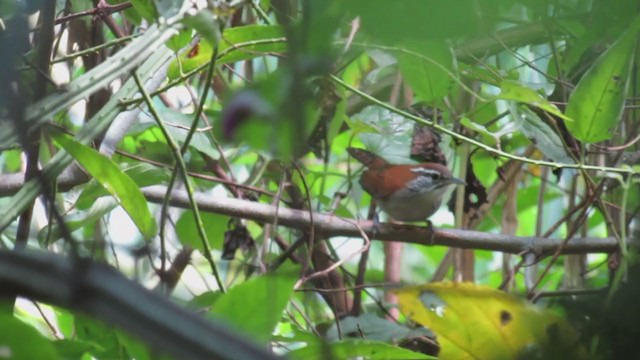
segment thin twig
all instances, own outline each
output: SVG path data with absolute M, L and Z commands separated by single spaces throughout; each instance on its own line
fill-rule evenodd
M 197 228 L 204 250 L 203 254 L 209 263 L 213 274 L 219 288 L 223 293 L 225 290 L 224 284 L 221 279 L 215 262 L 212 257 L 208 240 L 198 206 L 195 200 L 194 191 L 193 187 L 190 182 L 187 172 L 186 166 L 182 157 L 180 149 L 175 141 L 170 135 L 164 124 L 160 115 L 157 111 L 149 95 L 143 85 L 136 72 L 134 70 L 133 77 L 148 106 L 149 110 L 152 114 L 163 134 L 173 154 L 186 186 L 190 204 L 193 211 L 196 222 Z
M 363 229 L 356 223 L 352 222 L 353 225 L 357 227 L 365 243 L 361 248 L 345 258 L 338 261 L 333 264 L 327 268 L 316 272 L 298 280 L 293 289 L 298 289 L 306 282 L 313 279 L 324 276 L 341 266 L 346 262 L 350 260 L 357 255 L 362 253 L 368 250 L 371 242 L 370 242 L 369 238 Z

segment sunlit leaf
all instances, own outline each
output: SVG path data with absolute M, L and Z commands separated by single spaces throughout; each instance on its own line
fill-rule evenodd
M 609 139 L 613 136 L 615 128 L 620 120 L 627 94 L 632 65 L 636 50 L 637 36 L 640 29 L 640 17 L 637 17 L 627 30 L 593 65 L 582 77 L 580 81 L 570 96 L 566 111 L 567 115 L 575 120 L 573 123 L 567 123 L 566 125 L 571 134 L 579 140 L 590 143 L 597 142 Z
M 146 199 L 134 181 L 128 176 L 110 159 L 102 155 L 90 147 L 82 144 L 67 136 L 59 132 L 52 132 L 53 139 L 59 144 L 90 174 L 109 191 L 110 194 L 115 197 L 123 208 L 129 215 L 146 240 L 151 239 L 156 233 L 156 226 L 155 219 L 151 214 L 148 208 Z
M 235 27 L 227 29 L 222 34 L 219 45 L 219 57 L 216 64 L 222 64 L 251 59 L 273 53 L 285 52 L 287 48 L 282 27 L 278 25 L 249 25 L 247 26 Z M 182 54 L 170 64 L 167 74 L 170 79 L 174 79 L 180 76 L 181 72 L 186 73 L 210 61 L 212 53 L 212 47 L 210 43 L 201 41 L 197 44 L 189 51 Z
M 539 352 L 552 351 L 556 354 L 561 353 L 581 358 L 583 349 L 573 347 L 578 335 L 564 320 L 554 313 L 539 308 L 529 304 L 523 299 L 488 287 L 465 283 L 433 283 L 428 285 L 408 287 L 394 291 L 398 296 L 401 311 L 409 318 L 433 331 L 436 335 L 440 348 L 439 357 L 443 359 L 513 359 L 533 351 Z

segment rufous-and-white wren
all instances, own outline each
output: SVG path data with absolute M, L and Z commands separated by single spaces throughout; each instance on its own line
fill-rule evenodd
M 405 222 L 421 221 L 426 220 L 436 212 L 441 205 L 448 186 L 453 185 L 466 185 L 464 181 L 453 176 L 447 167 L 437 163 L 406 164 L 402 165 L 391 164 L 381 157 L 364 149 L 348 148 L 349 154 L 367 168 L 361 175 L 360 184 L 365 191 L 370 194 L 382 210 L 390 216 L 393 220 Z

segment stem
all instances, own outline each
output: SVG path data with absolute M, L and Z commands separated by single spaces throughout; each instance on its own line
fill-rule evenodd
M 216 265 L 211 254 L 211 250 L 206 233 L 204 230 L 202 218 L 196 201 L 195 200 L 193 186 L 189 180 L 187 170 L 178 145 L 170 135 L 167 129 L 164 125 L 162 118 L 155 108 L 151 99 L 136 72 L 134 70 L 133 77 L 150 111 L 166 139 L 172 153 L 177 162 L 179 171 L 184 180 L 189 200 L 190 206 L 193 211 L 197 226 L 198 233 L 202 242 L 203 248 L 203 255 L 209 263 L 213 274 L 220 291 L 225 292 L 225 288 L 220 276 Z

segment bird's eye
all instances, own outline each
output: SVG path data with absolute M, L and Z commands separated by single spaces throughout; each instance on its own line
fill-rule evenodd
M 433 180 L 437 180 L 440 179 L 440 174 L 436 173 L 432 173 L 431 176 L 431 177 Z

